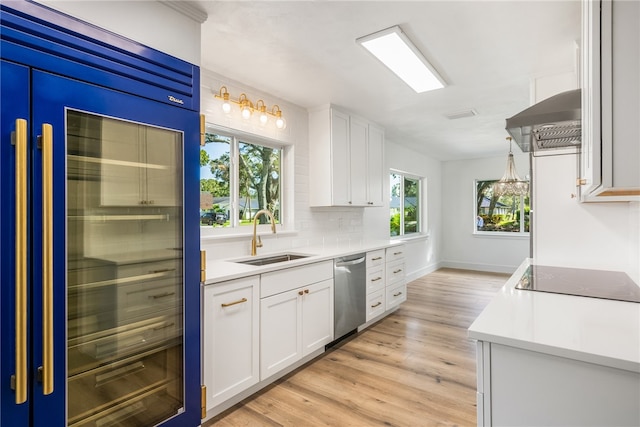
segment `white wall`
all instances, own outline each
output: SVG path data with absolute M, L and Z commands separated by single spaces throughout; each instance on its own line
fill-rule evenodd
M 577 160 L 575 155 L 539 157 L 534 158 L 533 218 L 534 259 L 537 264 L 556 266 L 623 271 L 640 284 L 640 203 L 619 202 L 615 203 L 579 203 L 575 197 L 576 193 Z
M 363 208 L 309 208 L 308 137 L 308 114 L 306 109 L 203 68 L 201 72 L 201 110 L 205 115 L 207 123 L 284 143 L 292 148 L 293 158 L 290 167 L 294 174 L 284 175 L 287 182 L 293 182 L 293 187 L 285 189 L 285 193 L 294 198 L 295 202 L 293 209 L 284 216 L 286 226 L 278 228 L 278 233 L 261 236 L 264 244 L 263 253 L 290 249 L 310 245 L 347 245 L 360 242 L 370 236 L 363 231 Z M 277 130 L 272 122 L 263 127 L 258 122 L 257 114 L 248 121 L 240 118 L 237 105 L 232 104 L 233 110 L 229 115 L 223 113 L 221 109 L 222 101 L 214 97 L 222 85 L 226 86 L 232 99 L 237 99 L 242 92 L 254 103 L 260 98 L 269 106 L 276 104 L 280 107 L 287 123 L 285 130 Z M 221 236 L 219 230 L 208 229 L 204 227 L 202 231 L 202 249 L 207 251 L 207 258 L 212 260 L 250 254 L 251 229 L 241 230 L 234 236 Z
M 444 162 L 442 168 L 442 226 L 443 230 L 442 265 L 447 267 L 512 273 L 529 255 L 529 237 L 474 235 L 475 206 L 474 187 L 476 179 L 483 180 L 500 179 L 505 171 L 507 155 L 505 146 L 505 155 L 500 157 Z M 529 156 L 525 154 L 514 154 L 517 172 L 522 178 L 529 173 Z
M 405 240 L 406 249 L 406 268 L 408 280 L 412 280 L 439 268 L 442 238 L 441 213 L 441 162 L 396 144 L 388 140 L 385 143 L 385 171 L 388 175 L 389 170 L 393 169 L 414 175 L 426 178 L 426 185 L 423 196 L 423 209 L 427 208 L 423 218 L 423 232 L 427 237 Z M 383 207 L 366 208 L 364 214 L 364 230 L 367 238 L 384 239 L 389 239 L 389 199 L 387 196 Z M 384 182 L 384 194 L 390 194 L 389 181 L 388 176 Z
M 184 60 L 192 64 L 199 65 L 201 61 L 201 36 L 201 23 L 206 14 L 195 19 L 177 11 L 157 1 L 131 1 L 87 0 L 83 1 L 57 0 L 35 0 L 47 6 L 150 47 Z

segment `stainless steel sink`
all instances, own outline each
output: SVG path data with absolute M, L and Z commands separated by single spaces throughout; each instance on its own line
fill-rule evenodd
M 281 254 L 254 258 L 234 261 L 232 262 L 249 265 L 259 266 L 290 261 L 309 257 L 312 255 L 304 254 L 290 254 Z

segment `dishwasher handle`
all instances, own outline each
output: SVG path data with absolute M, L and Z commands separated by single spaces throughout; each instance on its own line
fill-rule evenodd
M 336 261 L 335 264 L 336 267 L 342 267 L 349 266 L 357 264 L 359 264 L 365 261 L 366 257 L 364 255 L 363 257 L 352 260 L 346 261 Z

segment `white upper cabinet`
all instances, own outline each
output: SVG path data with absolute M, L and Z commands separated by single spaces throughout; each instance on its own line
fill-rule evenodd
M 145 127 L 138 124 L 126 122 L 105 122 L 102 128 L 101 150 L 103 157 L 101 161 L 101 206 L 177 206 L 181 204 L 182 171 L 175 166 L 182 164 L 181 154 L 182 148 L 182 139 L 173 132 L 161 128 Z
M 639 142 L 640 128 L 640 35 L 640 2 L 619 0 L 607 1 L 591 1 L 583 0 L 583 24 L 581 77 L 582 83 L 582 146 L 580 180 L 581 201 L 627 201 L 640 200 L 640 146 Z
M 309 112 L 309 140 L 310 206 L 383 206 L 383 164 L 384 134 L 383 130 L 363 119 L 341 111 L 331 105 Z

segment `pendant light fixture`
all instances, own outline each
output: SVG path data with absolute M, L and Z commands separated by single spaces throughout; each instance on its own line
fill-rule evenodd
M 529 193 L 529 182 L 520 178 L 516 171 L 513 155 L 511 149 L 512 138 L 510 137 L 505 138 L 509 141 L 509 151 L 505 173 L 501 179 L 493 184 L 493 194 L 497 196 L 503 196 L 507 195 L 512 196 L 522 196 Z

